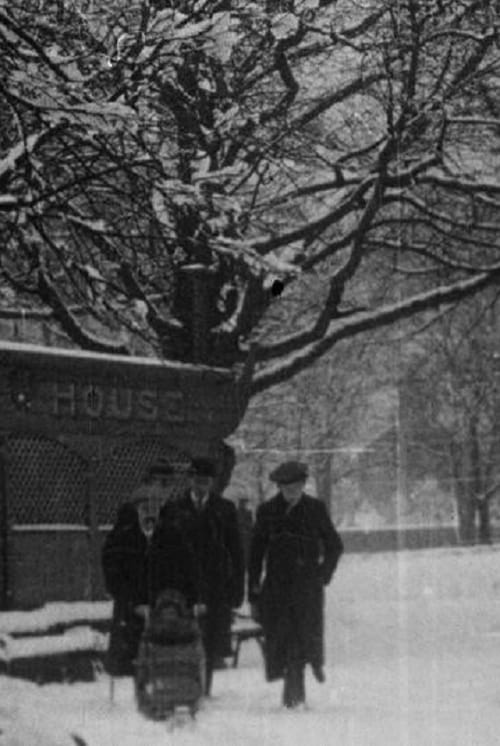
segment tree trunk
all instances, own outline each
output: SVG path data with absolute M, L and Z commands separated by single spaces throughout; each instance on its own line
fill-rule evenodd
M 401 393 L 400 388 L 398 388 L 398 401 L 397 418 L 395 424 L 395 440 L 396 486 L 397 514 L 398 524 L 403 523 L 408 519 L 409 509 L 408 466 L 408 439 L 407 435 L 408 419 L 408 415 L 405 398 Z
M 317 495 L 320 500 L 324 502 L 329 514 L 332 512 L 332 485 L 331 473 L 332 465 L 332 457 L 331 453 L 323 453 L 318 455 L 316 463 L 316 469 Z
M 452 442 L 450 445 L 452 468 L 454 480 L 454 490 L 457 507 L 458 521 L 458 531 L 459 539 L 462 544 L 474 544 L 476 537 L 475 519 L 476 509 L 475 500 L 474 496 L 471 492 L 469 478 L 470 471 L 469 466 L 469 459 L 470 455 L 462 443 L 456 443 Z
M 470 434 L 471 468 L 472 481 L 474 497 L 474 505 L 479 517 L 479 527 L 477 539 L 481 543 L 489 543 L 491 538 L 490 533 L 489 506 L 489 502 L 486 498 L 482 467 L 481 452 L 479 436 L 477 425 L 477 421 L 474 417 L 470 423 Z
M 479 543 L 487 544 L 491 543 L 490 507 L 490 500 L 484 497 L 477 500 L 477 508 L 479 520 L 479 524 L 478 539 Z
M 459 539 L 462 544 L 474 544 L 476 539 L 476 534 L 475 515 L 476 513 L 474 501 L 466 489 L 461 488 L 457 497 L 459 526 Z
M 215 486 L 217 491 L 221 493 L 226 489 L 231 479 L 232 474 L 236 461 L 235 453 L 233 447 L 226 443 L 222 442 L 219 449 L 219 456 L 218 461 L 219 465 L 217 477 Z
M 265 500 L 265 494 L 264 481 L 265 477 L 263 465 L 263 461 L 260 455 L 257 458 L 257 490 L 258 488 L 257 503 L 258 505 L 262 504 Z

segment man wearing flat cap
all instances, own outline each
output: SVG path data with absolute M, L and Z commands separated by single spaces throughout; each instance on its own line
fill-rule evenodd
M 177 506 L 183 513 L 183 525 L 192 547 L 197 566 L 197 603 L 206 659 L 206 694 L 210 695 L 213 672 L 217 660 L 231 654 L 230 637 L 232 609 L 240 607 L 244 598 L 244 560 L 235 504 L 214 492 L 216 470 L 214 462 L 204 458 L 195 458 L 192 462 L 188 472 L 190 483 L 189 490 L 179 499 Z
M 324 588 L 331 580 L 343 550 L 342 541 L 331 521 L 323 502 L 304 494 L 304 487 L 308 474 L 307 465 L 296 461 L 287 461 L 276 468 L 270 475 L 270 479 L 277 484 L 279 490 L 277 494 L 258 508 L 251 542 L 249 568 L 249 600 L 254 614 L 262 624 L 265 638 L 265 671 L 268 682 L 284 678 L 283 701 L 284 707 L 293 708 L 305 702 L 305 667 L 308 662 L 316 679 L 322 683 L 325 678 L 323 669 L 324 661 L 323 624 Z

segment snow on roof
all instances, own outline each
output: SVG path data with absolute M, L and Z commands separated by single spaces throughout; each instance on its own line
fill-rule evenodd
M 157 358 L 140 356 L 132 356 L 88 351 L 84 350 L 52 347 L 28 343 L 13 342 L 6 340 L 0 340 L 0 353 L 27 355 L 36 355 L 55 358 L 66 358 L 72 360 L 92 361 L 113 364 L 142 367 L 146 366 L 160 369 L 162 368 L 174 371 L 185 372 L 210 372 L 225 376 L 232 377 L 232 373 L 230 369 L 219 367 L 213 367 L 201 364 L 193 364 Z

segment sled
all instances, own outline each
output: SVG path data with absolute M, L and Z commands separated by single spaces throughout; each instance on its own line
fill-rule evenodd
M 142 635 L 135 665 L 135 693 L 138 710 L 150 719 L 177 722 L 182 715 L 195 719 L 204 690 L 204 678 L 205 668 L 204 653 L 198 624 L 186 606 L 183 597 L 175 591 L 164 591 L 160 596 Z

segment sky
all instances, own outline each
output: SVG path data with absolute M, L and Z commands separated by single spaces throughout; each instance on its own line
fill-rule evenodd
M 113 703 L 110 698 L 110 681 L 104 673 L 92 683 L 36 685 L 30 682 L 0 677 L 0 746 L 74 746 L 73 733 L 90 746 L 234 746 L 334 746 L 499 746 L 500 734 L 500 546 L 453 548 L 374 554 L 350 554 L 343 557 L 326 597 L 325 629 L 327 682 L 321 685 L 306 673 L 307 709 L 293 712 L 281 708 L 281 682 L 265 682 L 260 651 L 254 640 L 243 644 L 238 668 L 216 672 L 212 698 L 204 701 L 195 721 L 185 720 L 171 724 L 150 722 L 136 711 L 131 680 L 117 680 Z

